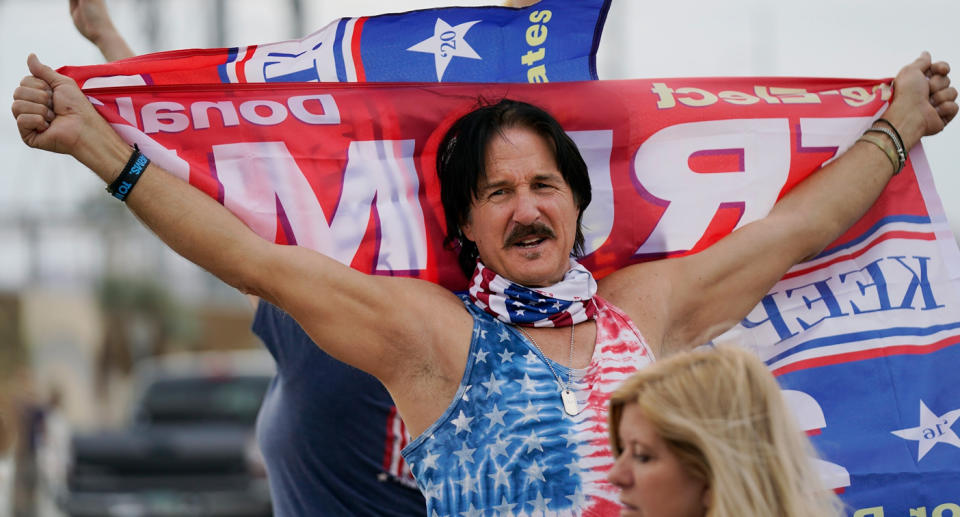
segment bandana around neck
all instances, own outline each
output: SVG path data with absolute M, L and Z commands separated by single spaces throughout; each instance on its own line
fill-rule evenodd
M 469 297 L 474 304 L 503 322 L 524 326 L 541 327 L 557 327 L 568 326 L 592 319 L 597 311 L 597 307 L 592 299 L 597 289 L 597 284 L 591 273 L 575 260 L 570 258 L 570 268 L 559 283 L 543 288 L 530 288 L 514 283 L 485 267 L 478 261 L 469 286 Z

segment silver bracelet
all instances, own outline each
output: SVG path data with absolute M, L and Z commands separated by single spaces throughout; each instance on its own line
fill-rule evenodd
M 898 166 L 895 168 L 894 175 L 898 174 L 904 167 L 906 163 L 906 154 L 902 142 L 894 132 L 885 127 L 871 127 L 866 130 L 864 134 L 871 132 L 881 133 L 887 135 L 894 144 L 898 160 Z

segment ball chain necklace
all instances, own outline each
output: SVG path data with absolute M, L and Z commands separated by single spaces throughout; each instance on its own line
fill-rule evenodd
M 561 398 L 564 410 L 569 416 L 574 416 L 580 413 L 581 409 L 577 401 L 576 395 L 570 387 L 570 373 L 566 383 L 562 380 L 541 348 L 531 335 L 526 332 L 521 326 L 516 326 L 536 348 L 540 354 L 541 358 L 549 368 L 561 390 Z M 575 322 L 571 326 L 569 356 L 569 368 L 572 373 L 573 368 L 574 336 Z

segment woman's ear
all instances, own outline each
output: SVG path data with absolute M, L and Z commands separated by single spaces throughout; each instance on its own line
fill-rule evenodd
M 710 486 L 706 486 L 704 489 L 702 494 L 701 503 L 705 510 L 709 511 L 711 505 L 712 499 L 712 490 Z

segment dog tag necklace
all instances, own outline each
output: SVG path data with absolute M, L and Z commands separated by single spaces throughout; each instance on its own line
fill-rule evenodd
M 564 410 L 569 416 L 574 416 L 580 413 L 581 409 L 578 404 L 576 395 L 569 385 L 570 378 L 568 374 L 568 382 L 564 383 L 552 366 L 550 361 L 535 340 L 522 327 L 516 326 L 536 348 L 539 352 L 541 357 L 550 370 L 561 390 L 561 399 Z M 571 324 L 569 359 L 569 369 L 573 370 L 574 334 L 575 324 Z

